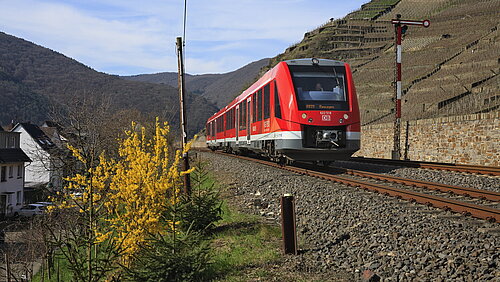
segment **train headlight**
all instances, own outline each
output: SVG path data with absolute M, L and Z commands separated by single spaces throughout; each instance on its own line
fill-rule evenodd
M 311 119 L 310 117 L 308 120 L 309 123 L 312 123 L 313 121 L 312 117 Z
M 348 114 L 344 114 L 343 116 L 345 120 L 346 118 L 346 121 L 349 117 L 349 115 Z
M 343 123 L 344 121 L 344 119 L 340 118 L 339 121 L 339 123 Z
M 307 118 L 307 114 L 305 113 L 303 113 L 302 116 L 303 119 Z

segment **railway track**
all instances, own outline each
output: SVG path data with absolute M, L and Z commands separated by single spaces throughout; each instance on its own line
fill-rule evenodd
M 310 176 L 372 191 L 423 204 L 472 216 L 474 217 L 496 222 L 500 222 L 500 210 L 483 205 L 479 205 L 459 200 L 413 191 L 409 189 L 394 187 L 388 184 L 381 184 L 339 175 L 338 172 L 358 177 L 375 179 L 404 185 L 410 187 L 417 187 L 462 195 L 484 199 L 497 203 L 500 198 L 500 193 L 489 191 L 445 185 L 441 184 L 389 176 L 343 168 L 333 168 L 338 174 L 332 173 L 333 171 L 318 171 L 318 167 L 314 167 L 310 165 L 300 166 L 281 166 L 273 162 L 243 156 L 239 156 L 223 153 L 219 153 L 226 155 L 239 158 L 290 171 L 296 173 Z
M 492 191 L 456 186 L 432 182 L 404 178 L 357 170 L 337 167 L 330 167 L 332 170 L 351 175 L 383 181 L 416 187 L 448 193 L 452 193 L 458 195 L 488 200 L 494 202 L 500 202 L 500 193 Z M 317 170 L 317 168 L 310 166 L 309 169 Z
M 437 170 L 452 171 L 470 173 L 475 174 L 496 176 L 500 176 L 500 167 L 485 166 L 467 165 L 456 164 L 442 163 L 422 162 L 418 161 L 400 160 L 381 159 L 373 158 L 356 157 L 352 157 L 349 161 L 370 163 L 379 164 L 400 166 L 416 168 L 421 168 Z

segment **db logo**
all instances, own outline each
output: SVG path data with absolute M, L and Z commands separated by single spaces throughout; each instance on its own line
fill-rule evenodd
M 322 121 L 331 121 L 331 116 L 329 115 L 322 115 Z

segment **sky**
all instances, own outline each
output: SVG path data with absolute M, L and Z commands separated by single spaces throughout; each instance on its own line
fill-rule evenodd
M 146 73 L 177 72 L 176 37 L 183 36 L 184 1 L 178 0 L 0 0 L 0 31 L 19 37 L 68 56 L 98 71 L 118 75 L 133 75 Z M 188 74 L 226 73 L 263 58 L 274 57 L 290 46 L 302 40 L 305 33 L 327 22 L 331 18 L 340 18 L 357 9 L 369 0 L 187 0 L 187 9 L 185 47 L 185 69 Z

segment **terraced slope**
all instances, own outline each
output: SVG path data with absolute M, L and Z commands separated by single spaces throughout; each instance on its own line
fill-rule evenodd
M 316 57 L 344 60 L 352 64 L 364 124 L 391 121 L 394 91 L 392 84 L 394 77 L 394 29 L 390 20 L 400 13 L 404 19 L 431 20 L 431 28 L 410 27 L 403 40 L 403 119 L 415 119 L 483 112 L 498 111 L 500 107 L 500 84 L 498 76 L 500 61 L 499 44 L 500 0 L 374 0 L 342 19 L 328 22 L 316 30 L 306 33 L 303 40 L 272 60 L 271 65 L 279 61 L 293 58 Z

